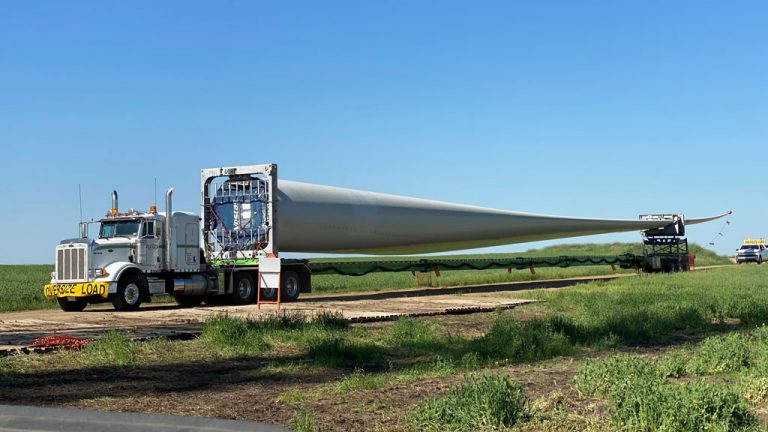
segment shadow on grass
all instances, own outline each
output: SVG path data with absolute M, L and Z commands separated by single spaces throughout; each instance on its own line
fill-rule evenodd
M 299 383 L 306 384 L 327 383 L 337 379 L 341 371 L 337 374 L 324 368 L 291 368 L 300 358 L 285 358 L 278 360 L 247 356 L 223 360 L 122 366 L 118 365 L 99 366 L 63 371 L 14 372 L 0 375 L 0 401 L 6 403 L 35 405 L 60 403 L 99 398 L 131 398 L 149 395 L 223 390 L 249 383 L 258 383 L 265 386 L 286 386 Z M 274 369 L 285 366 L 285 370 Z

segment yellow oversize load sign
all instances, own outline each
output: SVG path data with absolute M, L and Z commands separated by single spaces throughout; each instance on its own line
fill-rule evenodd
M 51 299 L 55 297 L 83 297 L 97 295 L 108 298 L 109 284 L 104 282 L 94 282 L 92 283 L 60 284 L 46 284 L 44 287 L 44 294 L 46 298 Z

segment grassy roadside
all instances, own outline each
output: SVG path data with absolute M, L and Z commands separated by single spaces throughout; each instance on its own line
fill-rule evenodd
M 0 386 L 10 388 L 0 400 L 15 402 L 37 384 L 49 392 L 71 393 L 70 378 L 51 388 L 49 380 L 82 375 L 96 394 L 106 394 L 115 405 L 133 398 L 123 387 L 142 381 L 141 394 L 158 392 L 168 410 L 189 405 L 189 398 L 166 393 L 167 389 L 182 385 L 174 380 L 184 376 L 184 389 L 222 385 L 224 395 L 232 384 L 243 391 L 263 384 L 283 417 L 267 418 L 300 430 L 334 430 L 340 418 L 348 419 L 347 430 L 378 427 L 383 430 L 655 430 L 756 430 L 764 426 L 768 399 L 768 329 L 768 266 L 737 266 L 699 273 L 654 275 L 528 294 L 547 301 L 516 310 L 480 316 L 472 324 L 436 319 L 403 319 L 392 323 L 352 326 L 332 315 L 304 316 L 280 315 L 261 321 L 216 317 L 206 322 L 202 338 L 193 341 L 134 343 L 113 332 L 81 351 L 0 359 Z M 572 369 L 552 387 L 543 389 L 526 383 L 542 368 Z M 184 369 L 194 365 L 207 372 L 202 379 Z M 614 354 L 639 347 L 650 346 L 640 355 Z M 222 364 L 243 365 L 223 372 L 211 377 Z M 147 370 L 157 371 L 150 378 L 141 375 Z M 99 377 L 108 383 L 99 391 Z M 232 415 L 226 410 L 209 415 Z M 377 406 L 373 419 L 369 405 Z
M 42 294 L 42 286 L 50 281 L 50 275 L 53 270 L 53 265 L 0 265 L 0 291 L 4 294 L 0 299 L 0 312 L 10 311 L 53 308 L 57 307 L 55 302 L 45 300 Z M 553 268 L 536 269 L 536 275 L 526 271 L 487 270 L 481 271 L 444 271 L 440 277 L 432 277 L 432 286 L 454 286 L 574 277 L 612 274 L 613 270 L 608 266 L 597 266 L 593 267 Z M 313 293 L 317 294 L 362 291 L 374 291 L 416 287 L 416 280 L 409 272 L 399 273 L 376 273 L 358 277 L 331 275 L 318 275 L 313 277 Z M 513 256 L 608 255 L 618 255 L 628 253 L 641 253 L 641 245 L 632 243 L 612 243 L 610 244 L 569 244 L 539 249 L 532 249 Z M 698 265 L 731 264 L 728 259 L 696 245 L 691 245 L 692 252 L 696 254 Z M 418 259 L 419 257 L 346 258 L 345 257 L 315 259 L 319 261 L 340 261 Z M 510 254 L 483 254 L 479 255 L 456 255 L 455 258 L 488 258 L 508 256 Z M 165 297 L 157 297 L 161 302 Z

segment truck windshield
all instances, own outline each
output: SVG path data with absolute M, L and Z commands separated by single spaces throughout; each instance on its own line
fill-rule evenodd
M 743 245 L 741 248 L 741 250 L 756 250 L 760 248 L 756 245 Z
M 99 238 L 129 237 L 133 237 L 137 235 L 140 224 L 140 221 L 136 220 L 132 220 L 130 221 L 116 221 L 102 222 L 101 224 Z

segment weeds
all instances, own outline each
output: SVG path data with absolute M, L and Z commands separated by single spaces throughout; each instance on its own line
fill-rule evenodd
M 264 352 L 269 348 L 269 344 L 265 340 L 263 332 L 266 327 L 262 321 L 245 320 L 231 317 L 227 315 L 218 315 L 208 319 L 204 322 L 203 331 L 201 338 L 204 342 L 224 352 L 243 354 L 251 354 Z
M 638 392 L 637 387 L 627 389 L 627 397 L 616 402 L 616 406 L 611 412 L 614 422 L 643 430 L 671 430 L 690 431 L 713 430 L 742 430 L 756 424 L 756 416 L 744 403 L 737 392 L 725 385 L 711 383 L 701 379 L 691 383 L 679 384 L 664 384 L 655 388 L 645 383 L 639 385 L 647 391 Z
M 615 424 L 635 430 L 738 430 L 747 428 L 755 424 L 757 418 L 734 389 L 724 384 L 711 383 L 702 379 L 681 384 L 668 382 L 663 371 L 653 360 L 627 355 L 616 355 L 597 361 L 587 361 L 574 378 L 574 384 L 584 394 L 591 397 L 597 396 L 605 398 L 610 402 L 609 412 Z
M 755 405 L 763 404 L 768 402 L 768 377 L 752 375 L 748 375 L 742 378 L 740 384 L 742 397 L 747 401 Z
M 356 369 L 353 373 L 340 381 L 336 386 L 336 392 L 344 394 L 360 390 L 371 390 L 383 387 L 388 381 L 389 376 L 385 374 L 370 373 L 366 373 L 359 369 Z
M 84 347 L 82 351 L 82 355 L 78 357 L 81 362 L 87 364 L 110 365 L 116 365 L 121 366 L 134 364 L 137 357 L 137 345 L 129 339 L 123 334 L 115 330 L 110 330 L 100 337 Z
M 519 323 L 509 316 L 503 315 L 496 319 L 487 334 L 471 342 L 468 347 L 469 351 L 477 354 L 481 359 L 517 362 L 534 361 L 573 353 L 576 348 L 562 331 L 558 331 L 554 325 L 548 321 L 536 320 L 524 323 Z
M 315 415 L 309 411 L 302 411 L 296 415 L 295 419 L 291 422 L 290 427 L 296 432 L 322 432 L 323 429 L 319 427 L 316 423 Z
M 735 333 L 722 336 L 710 337 L 706 339 L 700 344 L 698 352 L 697 360 L 693 365 L 693 372 L 700 374 L 706 373 L 713 374 L 717 373 L 738 371 L 751 365 L 752 361 L 752 346 L 751 337 L 748 335 Z
M 350 367 L 360 367 L 371 363 L 380 364 L 383 357 L 384 350 L 378 345 L 373 343 L 348 339 L 334 334 L 333 336 L 317 339 L 310 342 L 308 346 L 308 355 L 318 364 L 330 367 L 337 367 L 341 366 Z
M 424 400 L 410 416 L 411 422 L 421 430 L 475 430 L 483 428 L 491 428 L 510 427 L 525 420 L 525 399 L 519 385 L 505 377 L 498 375 L 484 374 L 469 376 L 461 386 L 450 391 L 444 396 L 440 398 L 431 398 Z
M 349 323 L 338 314 L 323 313 L 310 317 L 300 314 L 277 314 L 261 319 L 246 319 L 234 318 L 224 314 L 215 316 L 205 321 L 201 340 L 208 345 L 225 353 L 236 354 L 260 354 L 266 352 L 278 343 L 296 343 L 302 346 L 307 346 L 329 338 L 333 334 L 341 332 L 348 328 Z
M 392 345 L 406 346 L 421 349 L 429 349 L 439 344 L 432 326 L 422 321 L 417 321 L 416 319 L 408 317 L 401 317 L 395 321 L 390 329 L 388 337 L 388 342 Z

